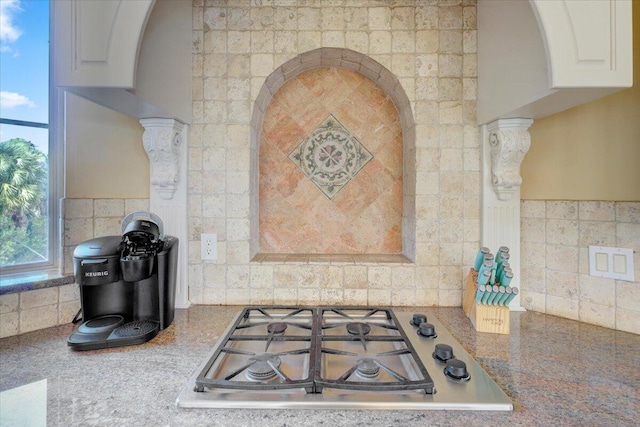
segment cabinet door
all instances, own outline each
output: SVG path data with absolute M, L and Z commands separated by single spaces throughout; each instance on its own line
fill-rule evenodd
M 131 88 L 135 87 L 136 64 L 140 42 L 149 16 L 156 0 L 95 0 L 91 1 L 75 0 L 59 0 L 52 3 L 54 20 L 53 25 L 53 37 L 55 57 L 54 77 L 56 86 L 69 87 L 92 87 Z

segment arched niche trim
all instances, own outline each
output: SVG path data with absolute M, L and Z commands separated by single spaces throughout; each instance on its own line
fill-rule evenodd
M 259 251 L 259 158 L 261 129 L 265 114 L 273 96 L 284 83 L 305 71 L 320 67 L 334 67 L 358 72 L 377 84 L 393 102 L 399 114 L 403 137 L 403 203 L 402 226 L 402 254 L 410 260 L 415 261 L 416 249 L 415 237 L 416 223 L 415 195 L 416 191 L 416 172 L 415 168 L 416 148 L 416 129 L 409 99 L 398 79 L 387 69 L 379 63 L 366 55 L 352 50 L 339 48 L 321 48 L 305 52 L 288 61 L 273 71 L 266 79 L 254 103 L 251 121 L 250 137 L 251 159 L 250 206 L 251 215 L 250 220 L 251 253 L 252 259 Z

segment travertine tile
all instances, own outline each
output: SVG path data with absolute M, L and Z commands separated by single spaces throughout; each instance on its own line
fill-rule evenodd
M 363 266 L 344 266 L 344 285 L 345 289 L 366 289 L 368 282 L 368 271 L 367 267 Z
M 589 201 L 579 201 L 579 219 L 585 221 L 615 221 L 615 202 Z
M 577 273 L 578 269 L 579 251 L 577 247 L 560 245 L 546 245 L 546 267 L 551 270 Z
M 203 288 L 224 288 L 226 285 L 226 266 L 219 264 L 213 264 L 209 262 L 204 263 L 203 276 Z
M 226 289 L 226 304 L 233 305 L 242 305 L 250 303 L 250 296 L 253 290 L 247 289 Z
M 544 268 L 546 267 L 546 245 L 542 243 L 535 243 L 521 242 L 521 265 L 524 266 Z
M 368 288 L 368 305 L 380 305 L 382 306 L 391 304 L 391 289 L 376 289 Z
M 318 304 L 320 300 L 320 288 L 297 288 L 298 296 L 298 304 L 305 305 L 311 305 Z
M 368 279 L 369 289 L 386 289 L 390 288 L 391 280 L 391 267 L 374 266 L 368 268 Z
M 444 307 L 453 307 L 461 305 L 462 297 L 462 290 L 450 290 L 440 289 L 438 297 L 438 305 Z
M 620 222 L 640 223 L 640 202 L 615 202 L 616 220 Z
M 565 299 L 579 299 L 579 285 L 578 274 L 570 272 L 548 270 L 546 275 L 547 289 L 547 293 L 551 296 L 561 297 Z
M 415 306 L 415 293 L 416 293 L 415 289 L 393 289 L 391 292 L 391 304 L 394 306 Z
M 260 265 L 252 264 L 250 267 L 250 287 L 255 288 L 268 288 L 273 287 L 273 266 L 267 265 Z
M 415 268 L 411 266 L 412 267 L 393 267 L 391 271 L 391 284 L 393 289 L 415 289 Z
M 344 278 L 343 274 L 344 272 L 342 267 L 324 265 L 322 269 L 322 280 L 321 287 L 325 289 L 342 289 L 344 284 Z M 337 293 L 334 293 L 330 295 L 337 295 Z
M 149 199 L 125 199 L 125 215 L 137 211 L 142 211 L 149 210 Z
M 59 293 L 59 300 L 62 304 L 62 302 L 71 302 L 80 300 L 80 289 L 78 284 L 71 284 L 58 287 Z
M 579 319 L 580 321 L 605 327 L 610 328 L 615 328 L 615 311 L 611 309 L 611 307 L 594 303 L 587 301 L 581 300 L 579 307 Z
M 298 298 L 297 289 L 289 289 L 275 288 L 273 291 L 273 297 L 274 303 L 278 304 L 287 305 L 294 305 L 298 303 Z
M 578 219 L 578 202 L 568 201 L 546 201 L 546 217 L 552 219 Z
M 546 224 L 546 239 L 547 243 L 573 246 L 577 246 L 579 234 L 579 225 L 578 221 L 574 221 L 553 219 L 547 219 Z
M 632 311 L 620 308 L 618 308 L 615 314 L 616 318 L 615 325 L 616 329 L 637 334 L 640 334 L 640 311 Z
M 94 213 L 95 217 L 113 217 L 124 218 L 124 199 L 95 199 L 94 204 Z
M 93 203 L 93 199 L 64 199 L 64 218 L 69 219 L 85 218 L 89 218 L 93 217 L 94 212 Z
M 65 219 L 64 224 L 64 246 L 76 245 L 84 241 L 94 237 L 93 222 L 92 218 L 83 218 L 79 219 Z
M 575 320 L 579 320 L 579 300 L 575 299 L 567 298 L 560 297 L 552 295 L 547 295 L 546 300 L 546 313 Z
M 415 305 L 424 306 L 437 306 L 439 303 L 439 289 L 416 289 Z
M 523 289 L 527 289 L 527 291 L 543 294 L 546 293 L 546 269 L 538 267 L 533 267 L 521 266 L 521 285 Z
M 19 334 L 20 313 L 16 311 L 11 313 L 0 314 L 0 338 L 12 336 Z
M 319 288 L 322 282 L 322 266 L 318 265 L 300 265 L 298 271 L 298 288 Z
M 0 314 L 4 314 L 12 312 L 17 312 L 19 309 L 19 293 L 10 294 L 0 295 Z
M 637 251 L 640 250 L 640 222 L 638 223 L 616 223 L 616 246 L 621 247 L 632 248 Z
M 521 205 L 521 218 L 546 218 L 546 208 L 545 201 L 522 200 Z
M 440 268 L 439 289 L 456 290 L 462 290 L 463 286 L 463 282 L 466 278 L 466 274 L 463 279 L 462 268 L 457 266 L 441 266 Z
M 355 306 L 366 306 L 367 304 L 368 293 L 367 289 L 343 289 L 344 305 Z
M 45 306 L 58 303 L 58 287 L 53 287 L 51 288 L 39 289 L 20 293 L 20 310 L 23 311 L 29 309 Z
M 543 218 L 533 218 L 523 217 L 521 220 L 521 237 L 522 241 L 526 242 L 537 243 L 546 243 L 546 220 Z
M 633 282 L 623 281 L 615 281 L 616 305 L 619 309 L 621 308 L 627 310 L 640 312 L 640 283 L 637 281 Z
M 610 308 L 615 307 L 616 303 L 616 281 L 613 279 L 594 277 L 580 273 L 579 278 L 580 300 L 589 302 L 595 304 L 606 306 Z
M 70 323 L 74 318 L 80 309 L 81 305 L 79 299 L 74 301 L 60 302 L 58 306 L 58 319 L 57 324 L 60 325 Z
M 112 235 L 120 235 L 122 231 L 121 222 L 123 217 L 114 217 L 110 218 L 94 218 L 94 237 L 100 237 Z
M 221 288 L 206 288 L 206 287 L 202 289 L 202 304 L 215 305 L 220 305 L 225 304 L 226 300 L 226 290 Z
M 20 314 L 20 333 L 28 332 L 54 326 L 58 324 L 58 305 L 57 302 L 54 304 L 46 305 L 33 308 L 21 309 Z
M 612 247 L 616 245 L 616 226 L 615 222 L 593 221 L 580 221 L 579 240 L 578 244 L 582 247 L 587 247 L 591 245 L 600 246 L 607 246 Z
M 226 288 L 249 288 L 250 271 L 250 267 L 247 265 L 228 265 L 226 275 Z
M 537 312 L 544 313 L 546 312 L 546 294 L 527 290 L 523 288 L 521 294 L 521 304 L 525 309 L 530 310 Z

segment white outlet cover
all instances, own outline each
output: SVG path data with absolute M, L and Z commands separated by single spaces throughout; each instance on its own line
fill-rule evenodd
M 633 253 L 633 249 L 593 246 L 589 246 L 589 274 L 592 276 L 628 281 L 634 281 Z M 602 259 L 606 256 L 606 262 Z
M 217 235 L 214 233 L 201 233 L 201 260 L 217 260 Z

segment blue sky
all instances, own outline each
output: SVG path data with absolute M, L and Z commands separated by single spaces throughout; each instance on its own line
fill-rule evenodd
M 49 0 L 0 0 L 0 116 L 4 118 L 47 123 L 48 117 L 49 23 Z M 45 152 L 47 144 L 47 130 L 32 130 L 23 127 L 0 125 L 0 142 L 16 137 L 20 137 L 30 140 Z

